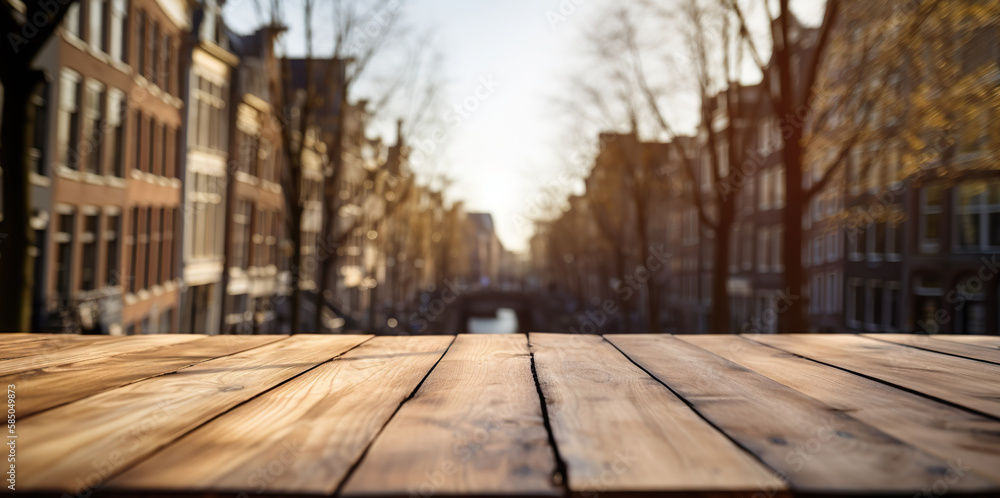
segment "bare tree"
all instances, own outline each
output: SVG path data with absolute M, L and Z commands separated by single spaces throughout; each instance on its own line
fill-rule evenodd
M 803 226 L 801 217 L 811 199 L 842 173 L 856 147 L 871 141 L 884 140 L 888 129 L 886 115 L 900 119 L 893 133 L 907 135 L 911 165 L 921 161 L 912 159 L 939 145 L 928 141 L 941 137 L 928 129 L 949 127 L 963 116 L 970 116 L 970 99 L 990 93 L 984 85 L 969 84 L 977 78 L 974 71 L 958 69 L 954 61 L 963 59 L 955 45 L 985 28 L 995 30 L 998 5 L 971 0 L 912 2 L 897 5 L 849 0 L 827 0 L 820 25 L 807 35 L 789 7 L 789 0 L 761 4 L 765 29 L 763 45 L 758 38 L 748 17 L 749 7 L 736 0 L 725 0 L 724 4 L 737 20 L 741 42 L 761 72 L 773 115 L 780 119 L 781 156 L 787 195 L 784 217 L 784 284 L 794 293 L 800 295 L 806 276 L 802 263 Z M 781 332 L 805 332 L 808 328 L 805 299 L 796 299 L 782 315 L 778 325 Z M 904 91 L 902 84 L 908 74 L 918 83 L 917 91 Z M 865 174 L 874 161 L 854 165 L 856 173 Z M 916 110 L 931 110 L 922 117 Z
M 332 165 L 332 174 L 326 177 L 324 184 L 324 220 L 320 237 L 338 249 L 365 221 L 365 217 L 357 216 L 352 223 L 339 227 L 337 221 L 342 207 L 348 204 L 364 202 L 359 198 L 372 192 L 354 192 L 346 197 L 340 194 L 347 191 L 344 187 L 345 160 L 352 152 L 348 140 L 364 139 L 367 122 L 358 122 L 357 137 L 348 137 L 348 116 L 355 87 L 363 82 L 376 58 L 386 56 L 388 51 L 394 51 L 408 62 L 395 71 L 386 81 L 381 81 L 375 91 L 378 95 L 365 101 L 371 103 L 370 108 L 361 110 L 368 120 L 377 118 L 379 114 L 397 111 L 390 106 L 397 97 L 404 96 L 411 101 L 406 123 L 409 128 L 398 127 L 399 140 L 408 131 L 416 129 L 425 124 L 429 109 L 434 105 L 440 84 L 435 78 L 421 78 L 421 72 L 426 70 L 438 75 L 431 51 L 432 46 L 426 38 L 408 40 L 400 18 L 402 3 L 396 0 L 361 1 L 357 0 L 335 0 L 333 4 L 333 59 L 338 66 L 339 73 L 334 82 L 334 98 L 338 99 L 336 119 L 331 133 L 326 135 L 327 153 Z M 320 327 L 328 287 L 338 261 L 338 251 L 334 250 L 329 257 L 320 262 L 320 273 L 315 300 L 315 323 Z M 390 215 L 401 202 L 401 197 L 394 201 L 387 201 L 386 214 Z M 370 185 L 375 185 L 379 170 L 368 171 Z

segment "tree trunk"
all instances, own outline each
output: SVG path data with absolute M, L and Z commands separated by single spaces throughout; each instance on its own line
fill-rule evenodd
M 301 238 L 302 232 L 301 228 L 302 212 L 302 208 L 300 202 L 292 202 L 292 219 L 290 223 L 290 237 L 294 249 L 294 253 L 292 257 L 292 267 L 290 273 L 290 285 L 291 289 L 290 310 L 290 334 L 296 334 L 300 332 L 301 324 L 301 304 L 302 300 L 301 289 L 301 272 L 303 271 L 302 264 L 303 260 L 301 250 Z
M 802 216 L 805 206 L 805 198 L 802 192 L 802 165 L 801 130 L 797 127 L 786 142 L 782 152 L 785 165 L 786 204 L 783 213 L 783 223 L 784 237 L 783 241 L 784 279 L 785 289 L 782 289 L 775 305 L 779 316 L 779 333 L 804 333 L 809 331 L 809 324 L 806 312 L 806 304 L 802 298 L 802 286 L 806 275 L 802 266 L 802 251 L 803 237 Z
M 34 243 L 34 233 L 29 224 L 31 209 L 29 174 L 26 149 L 31 133 L 34 114 L 29 103 L 31 95 L 40 78 L 40 73 L 25 67 L 18 70 L 8 68 L 5 72 L 14 76 L 5 81 L 0 142 L 0 164 L 3 168 L 3 221 L 0 228 L 0 278 L 4 282 L 0 287 L 0 332 L 31 332 L 32 295 L 34 258 L 29 252 Z
M 734 219 L 734 196 L 729 196 L 721 200 L 717 228 L 715 232 L 715 252 L 713 256 L 711 311 L 712 315 L 709 333 L 718 334 L 731 332 L 730 316 L 731 312 L 728 300 L 728 292 L 727 283 L 728 279 L 729 251 L 732 224 Z
M 325 258 L 320 260 L 320 272 L 315 299 L 314 322 L 317 328 L 316 332 L 322 330 L 322 318 L 325 305 L 325 292 L 328 288 L 328 281 L 338 259 L 339 238 L 336 234 L 336 221 L 341 204 L 340 193 L 340 179 L 343 172 L 343 145 L 344 129 L 348 102 L 346 85 L 339 97 L 340 101 L 334 136 L 329 148 L 328 156 L 332 158 L 333 174 L 324 180 L 323 214 L 321 240 L 332 246 Z
M 636 205 L 636 215 L 641 259 L 640 266 L 646 269 L 649 275 L 645 283 L 647 302 L 647 333 L 661 333 L 659 317 L 658 290 L 655 283 L 653 270 L 649 268 L 648 263 L 651 255 L 648 238 L 648 227 L 646 220 L 645 206 L 637 202 Z

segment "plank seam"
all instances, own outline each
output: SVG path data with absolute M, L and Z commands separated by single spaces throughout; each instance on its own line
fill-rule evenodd
M 77 402 L 85 400 L 97 395 L 128 386 L 137 383 L 168 375 L 174 374 L 181 370 L 187 369 L 202 363 L 218 359 L 253 350 L 261 347 L 279 343 L 286 340 L 291 336 L 287 336 L 272 342 L 263 344 L 250 348 L 214 357 L 204 359 L 167 372 L 164 372 L 139 379 L 107 389 L 99 391 L 78 399 L 61 403 L 32 413 L 22 418 L 22 420 L 30 418 L 53 409 Z M 70 365 L 73 363 L 68 363 L 60 366 Z M 198 340 L 190 341 L 195 344 Z M 122 353 L 125 354 L 133 354 L 131 353 Z
M 801 358 L 871 380 L 890 387 L 906 392 L 955 408 L 959 409 L 995 420 L 1000 420 L 1000 417 L 944 399 L 903 386 L 894 383 L 880 378 L 869 375 L 817 359 L 801 355 L 788 350 L 757 341 L 748 337 L 740 336 L 745 339 L 792 355 Z
M 563 490 L 564 496 L 570 496 L 571 492 L 569 487 L 568 472 L 568 467 L 561 455 L 556 442 L 552 425 L 547 409 L 547 405 L 537 372 L 535 360 L 534 352 L 530 350 L 530 338 L 529 340 L 530 362 L 532 376 L 539 399 L 544 428 L 546 429 L 548 441 L 553 452 L 553 456 L 556 466 L 555 472 L 552 478 L 558 477 L 560 486 Z
M 213 416 L 170 441 L 165 443 L 154 449 L 145 457 L 136 460 L 129 465 L 115 469 L 113 473 L 104 478 L 100 486 L 93 491 L 97 491 L 113 479 L 154 456 L 168 447 L 175 444 L 186 436 L 219 418 L 268 393 L 323 365 L 334 361 L 371 340 L 375 336 L 372 336 L 333 357 L 318 363 L 289 378 L 282 381 Z M 130 490 L 124 489 L 116 491 L 123 493 L 135 492 L 139 494 L 146 494 L 148 490 Z M 281 339 L 265 345 L 278 344 L 285 339 Z M 177 372 L 173 372 L 165 375 L 170 375 Z M 221 358 L 230 355 L 220 356 Z
M 1000 362 L 965 356 L 960 354 L 941 351 L 915 345 L 897 342 L 895 342 L 880 338 L 874 335 L 866 335 L 861 336 L 869 339 L 873 339 L 883 343 L 906 347 L 926 351 L 932 353 L 968 360 L 986 363 L 993 365 L 1000 365 Z M 981 346 L 971 345 L 967 346 L 979 348 Z M 990 348 L 982 348 L 988 350 Z
M 378 439 L 400 410 L 404 404 L 414 398 L 422 386 L 446 355 L 456 340 L 457 336 L 453 336 L 451 341 L 439 357 L 418 383 L 407 397 L 402 400 L 393 412 L 373 436 L 357 459 L 351 465 L 335 489 L 331 496 L 340 496 L 345 486 L 364 460 L 375 441 Z
M 699 411 L 692 403 L 657 376 L 648 370 L 619 348 L 612 342 L 601 336 L 604 341 L 608 343 L 617 350 L 634 365 L 664 387 L 682 402 L 692 410 L 695 414 L 736 446 L 773 473 L 779 479 L 784 482 L 789 491 L 791 491 L 791 481 L 784 472 L 770 465 L 755 453 L 746 447 Z M 715 356 L 711 351 L 705 350 L 707 352 Z

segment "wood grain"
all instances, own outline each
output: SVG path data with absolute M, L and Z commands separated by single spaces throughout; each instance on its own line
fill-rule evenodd
M 296 335 L 284 340 L 252 350 L 198 364 L 175 373 L 141 381 L 42 412 L 19 424 L 19 486 L 25 490 L 67 491 L 73 494 L 87 492 L 186 433 L 227 410 L 367 340 L 371 336 L 324 336 Z
M 556 444 L 567 465 L 570 490 L 581 493 L 661 491 L 707 491 L 714 490 L 747 491 L 784 489 L 783 483 L 769 470 L 711 426 L 661 384 L 637 367 L 600 336 L 531 333 L 529 337 L 539 382 L 544 396 Z
M 0 361 L 31 356 L 36 356 L 52 354 L 71 347 L 83 344 L 91 344 L 121 341 L 125 337 L 105 336 L 88 336 L 72 334 L 19 334 L 1 334 L 0 335 L 4 340 L 0 344 Z M 7 337 L 11 335 L 16 337 Z
M 165 345 L 127 353 L 27 371 L 0 377 L 0 385 L 16 384 L 18 388 L 17 411 L 21 420 L 35 413 L 52 407 L 71 402 L 108 390 L 148 378 L 172 372 L 205 361 L 261 346 L 283 339 L 287 336 L 243 336 L 221 335 L 208 337 L 197 336 L 197 340 Z
M 962 335 L 940 334 L 936 334 L 934 335 L 930 335 L 929 337 L 939 340 L 979 346 L 994 349 L 1000 349 L 1000 336 L 982 336 Z
M 1000 364 L 1000 348 L 989 348 L 976 345 L 938 339 L 924 334 L 861 334 L 866 337 L 931 351 Z
M 459 335 L 440 362 L 432 371 L 413 398 L 404 403 L 377 438 L 342 490 L 346 496 L 373 494 L 403 496 L 438 494 L 451 495 L 488 495 L 511 494 L 556 495 L 562 491 L 553 480 L 556 464 L 543 419 L 540 402 L 531 372 L 531 362 L 525 335 Z
M 948 463 L 902 442 L 838 410 L 764 376 L 675 337 L 658 335 L 607 336 L 628 356 L 669 386 L 716 426 L 784 476 L 795 491 L 851 493 L 919 492 L 937 482 L 948 473 Z M 983 491 L 991 488 L 992 484 L 977 476 L 967 473 L 948 489 L 956 491 Z
M 1000 421 L 982 416 L 831 367 L 737 336 L 725 335 L 692 335 L 678 337 L 816 399 L 921 450 L 947 461 L 960 464 L 1000 485 Z
M 752 337 L 756 341 L 803 356 L 868 376 L 930 396 L 964 406 L 1000 418 L 1000 365 L 974 361 L 940 354 L 854 335 L 793 335 L 761 335 Z
M 224 492 L 251 489 L 273 493 L 332 494 L 367 446 L 404 399 L 410 395 L 452 341 L 452 336 L 424 336 L 420 337 L 378 337 L 240 406 L 194 431 L 109 483 L 109 487 L 139 490 L 170 489 Z
M 162 346 L 187 342 L 203 338 L 205 335 L 184 334 L 164 335 L 142 335 L 93 340 L 71 340 L 71 343 L 62 345 L 56 350 L 37 355 L 21 357 L 0 362 L 0 375 L 6 375 L 77 362 L 105 358 L 113 355 L 143 350 Z

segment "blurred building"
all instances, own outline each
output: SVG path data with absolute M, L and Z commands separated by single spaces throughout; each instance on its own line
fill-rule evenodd
M 39 329 L 74 330 L 108 333 L 145 333 L 176 330 L 179 302 L 179 272 L 175 250 L 181 195 L 178 161 L 178 132 L 181 128 L 184 103 L 181 95 L 179 49 L 190 24 L 185 2 L 141 0 L 131 2 L 112 0 L 85 0 L 72 5 L 60 30 L 49 40 L 35 64 L 48 75 L 48 83 L 34 101 L 39 112 L 34 153 L 37 164 L 32 178 L 38 260 L 36 279 L 34 326 Z
M 222 285 L 226 259 L 224 247 L 227 222 L 226 213 L 228 185 L 231 164 L 236 167 L 236 161 L 230 162 L 230 118 L 232 111 L 231 81 L 240 59 L 230 50 L 230 36 L 222 19 L 221 6 L 210 0 L 193 6 L 191 31 L 184 38 L 183 50 L 184 88 L 186 107 L 184 132 L 181 137 L 183 192 L 184 203 L 180 249 L 182 273 L 182 295 L 181 320 L 178 329 L 186 332 L 218 334 L 222 322 L 221 311 L 225 290 Z
M 488 289 L 497 282 L 500 274 L 501 255 L 504 250 L 496 234 L 492 216 L 488 213 L 470 212 L 466 214 L 463 241 L 468 249 L 469 261 L 467 277 L 468 282 Z

